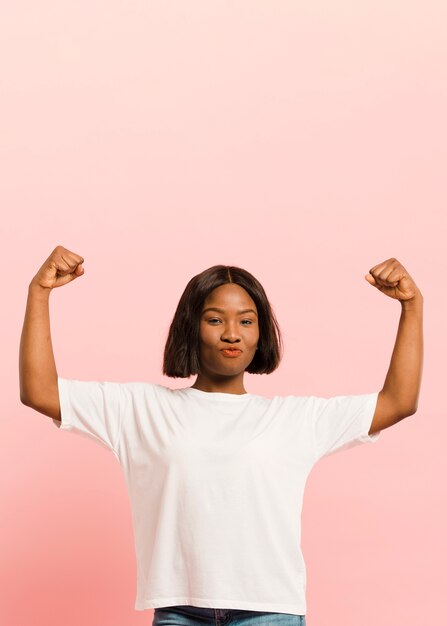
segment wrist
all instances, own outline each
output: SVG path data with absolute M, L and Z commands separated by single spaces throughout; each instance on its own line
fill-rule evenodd
M 28 294 L 35 297 L 43 299 L 48 299 L 52 289 L 43 287 L 33 279 L 30 283 L 28 289 Z
M 404 310 L 421 309 L 423 304 L 423 297 L 422 295 L 419 291 L 414 297 L 408 300 L 401 300 L 402 310 Z

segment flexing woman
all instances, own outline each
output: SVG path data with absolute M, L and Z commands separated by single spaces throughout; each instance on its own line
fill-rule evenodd
M 52 349 L 49 319 L 49 293 L 84 274 L 82 257 L 58 245 L 30 282 L 20 348 L 20 391 L 22 403 L 52 418 L 55 425 L 93 439 L 113 453 L 123 469 L 131 504 L 138 572 L 136 610 L 154 609 L 154 626 L 228 624 L 232 626 L 305 625 L 306 570 L 300 546 L 301 535 L 300 518 L 305 483 L 311 469 L 320 458 L 362 443 L 377 441 L 381 431 L 416 412 L 422 372 L 422 294 L 404 268 L 394 257 L 373 267 L 364 278 L 384 294 L 401 302 L 401 314 L 395 347 L 382 391 L 329 398 L 287 395 L 270 398 L 245 391 L 244 373 L 269 374 L 279 366 L 282 347 L 281 332 L 263 287 L 253 275 L 240 267 L 216 265 L 191 278 L 180 299 L 165 344 L 163 373 L 171 378 L 198 376 L 192 386 L 176 389 L 149 382 L 118 383 L 69 380 L 58 376 Z

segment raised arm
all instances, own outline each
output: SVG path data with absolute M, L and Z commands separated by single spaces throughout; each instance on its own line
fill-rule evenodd
M 370 435 L 395 424 L 404 418 L 414 414 L 417 410 L 422 377 L 423 361 L 423 296 L 416 284 L 403 265 L 393 257 L 371 268 L 365 278 L 372 285 L 386 295 L 401 302 L 401 313 L 397 335 L 389 369 L 382 389 L 379 393 L 375 412 L 369 433 Z
M 26 309 L 20 344 L 19 359 L 20 399 L 22 403 L 50 417 L 60 420 L 60 406 L 57 380 L 58 376 L 53 351 L 51 338 L 49 308 L 49 300 L 52 289 L 64 285 L 82 275 L 84 271 L 82 266 L 83 258 L 61 246 L 57 246 L 36 274 L 29 285 Z

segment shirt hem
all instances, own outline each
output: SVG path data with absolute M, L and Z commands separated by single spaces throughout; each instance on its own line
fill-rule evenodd
M 238 610 L 249 610 L 254 611 L 283 613 L 299 615 L 306 615 L 306 604 L 291 604 L 264 602 L 258 602 L 223 599 L 219 598 L 210 599 L 182 596 L 177 597 L 173 597 L 158 599 L 136 601 L 135 606 L 135 610 L 140 611 L 157 608 L 179 605 L 191 605 L 206 608 L 217 608 Z
M 72 430 L 72 424 L 69 398 L 68 397 L 67 381 L 59 376 L 57 380 L 58 388 L 61 419 L 61 421 L 52 418 L 53 422 L 58 429 L 63 430 Z

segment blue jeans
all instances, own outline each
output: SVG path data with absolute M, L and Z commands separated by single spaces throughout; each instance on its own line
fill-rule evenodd
M 198 607 L 190 605 L 178 605 L 174 606 L 155 608 L 152 626 L 278 626 L 306 626 L 305 615 L 300 615 L 285 613 L 263 612 L 248 610 L 230 609 L 210 608 Z

